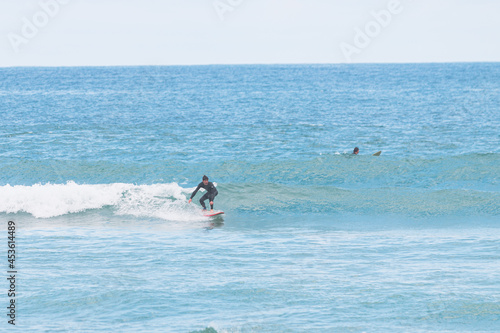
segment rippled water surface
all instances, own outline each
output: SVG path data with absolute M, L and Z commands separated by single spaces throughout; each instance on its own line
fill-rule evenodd
M 97 68 L 0 68 L 0 219 L 16 221 L 18 285 L 17 328 L 27 331 L 66 332 L 114 331 L 133 332 L 373 332 L 377 331 L 438 332 L 500 332 L 500 64 L 472 64 L 131 67 Z M 187 200 L 204 173 L 218 186 L 215 208 L 226 212 L 221 218 L 209 219 L 200 214 L 197 196 L 191 205 Z M 355 146 L 361 148 L 358 156 L 350 154 Z

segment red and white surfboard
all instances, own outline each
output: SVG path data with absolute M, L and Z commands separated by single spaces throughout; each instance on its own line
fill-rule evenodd
M 222 211 L 217 211 L 211 212 L 207 211 L 202 213 L 204 214 L 202 215 L 209 217 L 211 217 L 223 214 L 225 213 Z

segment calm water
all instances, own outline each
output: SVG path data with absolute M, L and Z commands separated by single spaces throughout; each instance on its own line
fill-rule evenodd
M 6 235 L 8 220 L 17 222 L 17 329 L 24 331 L 69 332 L 375 332 L 379 331 L 438 332 L 500 332 L 500 64 L 233 66 L 77 68 L 0 68 L 0 218 Z M 191 205 L 186 201 L 204 173 L 217 183 L 219 193 L 214 206 L 227 214 L 212 220 L 201 216 L 197 196 Z M 350 154 L 355 145 L 361 149 L 358 157 Z M 5 309 L 9 301 L 4 293 L 1 299 Z M 9 329 L 5 315 L 0 327 Z M 381 149 L 380 157 L 370 156 Z

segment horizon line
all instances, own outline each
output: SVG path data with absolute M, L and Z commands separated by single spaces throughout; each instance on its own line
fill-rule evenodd
M 200 67 L 205 66 L 286 66 L 309 65 L 347 65 L 345 66 L 354 65 L 400 65 L 423 64 L 493 64 L 500 63 L 500 61 L 425 61 L 423 62 L 354 62 L 350 63 L 348 62 L 330 63 L 326 62 L 310 63 L 306 62 L 302 63 L 229 63 L 185 64 L 156 64 L 152 65 L 148 64 L 113 65 L 18 65 L 6 66 L 0 65 L 0 68 L 92 68 L 115 67 L 181 67 L 196 66 Z

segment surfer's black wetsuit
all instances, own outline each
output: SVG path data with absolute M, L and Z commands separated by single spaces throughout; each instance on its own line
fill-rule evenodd
M 202 182 L 201 182 L 194 191 L 191 196 L 191 199 L 195 196 L 197 192 L 200 188 L 204 188 L 207 192 L 201 197 L 200 202 L 201 206 L 205 209 L 206 209 L 205 203 L 203 202 L 207 200 L 208 198 L 210 202 L 213 202 L 214 198 L 218 195 L 218 192 L 216 188 L 212 182 L 208 182 L 207 186 Z M 213 203 L 210 208 L 213 209 Z

